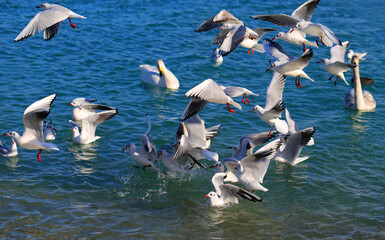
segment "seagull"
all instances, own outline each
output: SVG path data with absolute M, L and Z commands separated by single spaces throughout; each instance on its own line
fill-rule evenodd
M 237 48 L 239 44 L 247 48 L 252 48 L 256 42 L 252 41 L 251 43 L 247 40 L 255 40 L 261 38 L 258 34 L 249 28 L 240 24 L 226 23 L 217 29 L 222 29 L 222 30 L 211 43 L 220 45 L 219 55 L 223 56 L 227 55 Z
M 259 41 L 263 36 L 265 34 L 268 32 L 273 31 L 277 31 L 277 29 L 269 28 L 255 28 L 251 30 L 256 34 L 251 35 L 253 36 L 243 40 L 240 44 L 243 47 L 249 49 L 248 52 L 249 56 L 250 54 L 254 54 L 254 51 L 256 51 L 260 53 L 265 53 L 265 51 L 262 44 L 258 43 Z
M 237 176 L 239 182 L 243 184 L 246 188 L 251 189 L 253 193 L 255 190 L 268 191 L 268 189 L 261 185 L 263 182 L 264 177 L 266 173 L 271 160 L 274 157 L 282 143 L 281 139 L 276 139 L 268 144 L 261 148 L 253 154 L 245 157 L 239 161 L 237 171 L 238 169 Z
M 344 100 L 344 104 L 346 108 L 351 109 L 356 109 L 361 111 L 365 111 L 372 110 L 376 107 L 376 102 L 374 98 L 370 92 L 365 90 L 362 90 L 359 69 L 359 57 L 357 56 L 353 56 L 352 61 L 351 63 L 356 65 L 356 66 L 353 70 L 354 78 L 353 76 L 354 82 L 354 88 L 351 89 L 347 94 Z
M 303 77 L 313 81 L 303 70 L 309 63 L 313 55 L 313 50 L 310 48 L 305 51 L 302 56 L 296 59 L 290 55 L 277 43 L 269 39 L 263 39 L 263 45 L 265 49 L 266 54 L 276 59 L 276 61 L 270 64 L 270 67 L 265 71 L 273 70 L 283 75 L 288 76 L 296 77 L 295 83 L 297 87 L 303 87 L 300 83 L 300 77 Z
M 353 56 L 357 56 L 359 59 L 360 60 L 365 60 L 364 56 L 366 56 L 368 52 L 360 53 L 352 51 L 354 50 L 349 50 L 347 56 L 349 60 L 352 60 Z
M 276 133 L 275 131 L 273 134 L 268 135 L 269 132 L 260 132 L 258 133 L 254 133 L 248 134 L 240 138 L 239 143 L 240 141 L 239 147 L 237 146 L 232 146 L 233 152 L 232 158 L 235 159 L 240 160 L 243 158 L 252 154 L 255 147 L 263 144 L 271 139 Z
M 86 118 L 91 115 L 94 115 L 96 111 L 105 110 L 115 110 L 116 108 L 98 104 L 93 104 L 91 103 L 97 101 L 96 99 L 90 98 L 77 98 L 67 105 L 71 105 L 74 107 L 72 113 L 72 117 L 74 121 L 80 121 Z
M 269 86 L 267 90 L 265 108 L 260 107 L 262 106 L 257 105 L 249 112 L 253 113 L 257 113 L 258 117 L 262 120 L 268 123 L 272 127 L 267 137 L 269 137 L 275 125 L 277 131 L 283 134 L 287 134 L 288 128 L 287 123 L 283 120 L 279 119 L 283 110 L 285 109 L 284 104 L 282 100 L 282 96 L 285 83 L 285 76 L 277 72 L 275 72 L 273 76 Z
M 251 102 L 247 99 L 247 95 L 251 95 L 258 96 L 260 95 L 254 93 L 248 89 L 247 88 L 232 86 L 224 86 L 220 85 L 220 86 L 227 96 L 228 96 L 232 98 L 242 96 L 242 102 L 246 105 L 245 99 L 249 104 Z
M 39 152 L 37 156 L 38 161 L 41 162 L 41 156 L 42 150 L 60 150 L 55 144 L 45 142 L 43 134 L 43 122 L 49 114 L 52 104 L 56 97 L 56 93 L 51 95 L 33 103 L 25 110 L 23 118 L 24 128 L 24 133 L 21 135 L 14 131 L 8 133 L 2 134 L 12 138 L 16 143 L 20 147 L 27 149 L 39 149 Z
M 71 18 L 79 18 L 86 19 L 86 17 L 79 15 L 68 9 L 60 5 L 44 3 L 39 6 L 35 7 L 44 10 L 36 15 L 21 32 L 14 40 L 16 42 L 21 41 L 35 34 L 44 30 L 44 40 L 51 40 L 58 32 L 63 21 L 68 19 L 72 28 L 75 29 L 75 25 L 71 22 Z
M 185 155 L 187 155 L 194 160 L 193 164 L 189 170 L 193 168 L 195 164 L 201 159 L 207 159 L 218 163 L 219 157 L 217 153 L 213 152 L 207 150 L 210 145 L 209 139 L 213 138 L 216 134 L 214 129 L 219 129 L 218 125 L 211 129 L 207 130 L 204 125 L 204 121 L 200 118 L 198 114 L 196 114 L 183 122 L 181 122 L 176 135 L 175 151 L 173 157 L 177 159 Z
M 235 113 L 235 111 L 230 108 L 230 104 L 241 110 L 242 110 L 241 105 L 233 101 L 233 99 L 227 95 L 215 81 L 211 79 L 207 79 L 188 91 L 185 96 L 191 99 L 184 111 L 179 121 L 184 121 L 186 120 L 200 111 L 211 102 L 214 103 L 226 104 L 229 112 Z
M 330 29 L 323 25 L 318 23 L 313 23 L 309 21 L 303 21 L 297 23 L 294 29 L 291 30 L 292 33 L 295 30 L 299 30 L 304 32 L 310 35 L 315 36 L 317 37 L 316 41 L 318 47 L 319 46 L 318 39 L 320 38 L 322 44 L 327 46 L 330 47 L 334 44 L 338 45 L 342 45 L 341 41 Z
M 12 143 L 11 147 L 8 147 L 2 144 L 1 140 L 0 143 L 0 156 L 5 157 L 9 157 L 16 156 L 18 155 L 18 151 L 16 142 L 12 139 Z
M 227 176 L 226 173 L 216 173 L 212 179 L 212 183 L 215 189 L 215 193 L 214 191 L 209 192 L 205 197 L 209 197 L 211 206 L 222 206 L 228 204 L 239 204 L 238 199 L 243 198 L 255 202 L 262 202 L 261 198 L 241 188 L 231 184 L 224 184 L 224 180 Z
M 55 130 L 56 132 L 57 130 L 53 127 L 52 123 L 52 119 L 51 121 L 47 123 L 48 122 L 44 121 L 43 129 L 43 133 L 45 141 L 55 140 L 56 136 Z
M 290 165 L 295 165 L 299 163 L 308 159 L 308 156 L 303 157 L 299 157 L 302 150 L 302 147 L 306 145 L 310 146 L 314 145 L 314 140 L 312 136 L 315 131 L 315 127 L 306 128 L 302 130 L 299 130 L 297 125 L 289 113 L 288 109 L 286 109 L 286 120 L 288 124 L 289 128 L 288 132 L 285 136 L 281 138 L 283 142 L 276 156 L 276 161 L 286 162 Z
M 309 141 L 311 141 L 312 137 L 315 132 L 315 128 L 313 127 L 309 127 L 304 129 L 303 129 L 292 134 L 287 137 L 285 141 L 286 141 L 284 145 L 284 149 L 277 153 L 275 160 L 280 162 L 284 162 L 290 165 L 295 165 L 309 158 L 307 157 L 298 157 L 300 154 L 304 146 L 309 144 Z
M 330 50 L 331 58 L 329 59 L 324 58 L 316 63 L 321 63 L 325 69 L 327 71 L 333 75 L 328 79 L 331 80 L 333 76 L 337 76 L 336 80 L 335 81 L 335 86 L 337 83 L 338 78 L 340 78 L 345 81 L 345 82 L 348 86 L 349 84 L 346 80 L 343 73 L 355 67 L 355 65 L 346 63 L 344 61 L 344 56 L 347 49 L 349 45 L 349 41 L 344 41 L 341 46 L 337 45 L 331 48 Z
M 151 139 L 150 138 L 151 124 L 151 120 L 148 114 L 147 116 L 147 121 L 148 127 L 145 133 L 145 134 L 140 135 L 141 143 L 141 148 L 139 149 L 132 143 L 126 144 L 124 148 L 120 151 L 123 152 L 127 150 L 128 150 L 133 160 L 134 160 L 141 165 L 144 171 L 146 167 L 151 168 L 157 169 L 154 165 L 154 162 L 157 157 L 157 151 L 155 145 Z
M 296 23 L 303 21 L 311 21 L 312 15 L 316 8 L 320 0 L 310 0 L 301 5 L 297 9 L 292 12 L 291 16 L 283 14 L 279 14 L 257 15 L 251 16 L 251 18 L 271 22 L 277 25 L 291 28 L 291 29 L 295 27 Z M 299 31 L 291 32 L 290 30 L 286 32 L 280 32 L 271 40 L 277 39 L 281 39 L 292 44 L 299 45 L 303 45 L 303 52 L 307 51 L 305 45 L 308 45 L 317 47 L 317 44 L 315 42 L 311 42 L 306 39 L 306 33 Z
M 118 111 L 119 110 L 116 109 L 112 110 L 107 110 L 92 114 L 85 118 L 81 121 L 81 127 L 79 126 L 71 120 L 69 120 L 69 123 L 72 128 L 73 136 L 73 141 L 78 144 L 88 144 L 93 142 L 101 138 L 102 137 L 96 136 L 95 137 L 96 128 L 98 125 L 110 119 L 116 115 L 117 113 L 118 115 Z
M 185 172 L 185 169 L 184 169 L 187 165 L 189 161 L 189 159 L 188 155 L 184 155 L 178 158 L 176 158 L 174 157 L 174 153 L 169 153 L 165 150 L 164 149 L 159 151 L 155 160 L 156 161 L 159 159 L 166 167 L 169 171 L 178 172 Z
M 155 66 L 145 64 L 139 66 L 141 73 L 141 79 L 142 81 L 151 85 L 159 87 L 163 87 L 171 89 L 178 89 L 180 85 L 179 81 L 172 72 L 168 69 L 166 67 L 163 61 L 161 60 L 157 60 L 157 65 Z

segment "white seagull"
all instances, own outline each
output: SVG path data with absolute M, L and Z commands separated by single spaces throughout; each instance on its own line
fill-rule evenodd
M 217 48 L 213 49 L 213 51 L 211 57 L 212 61 L 216 62 L 215 63 L 214 67 L 215 66 L 218 66 L 223 63 L 223 56 L 220 55 L 219 52 L 220 49 Z
M 313 55 L 313 50 L 310 48 L 305 51 L 302 56 L 296 59 L 290 55 L 277 43 L 269 39 L 263 39 L 263 45 L 265 49 L 266 54 L 276 59 L 276 61 L 270 64 L 270 67 L 265 71 L 273 70 L 283 75 L 288 76 L 296 77 L 295 83 L 297 87 L 302 87 L 300 82 L 300 78 L 303 77 L 313 81 L 303 70 L 309 63 Z
M 116 108 L 111 107 L 104 105 L 97 104 L 93 104 L 91 103 L 97 101 L 98 100 L 91 98 L 85 98 L 81 97 L 83 98 L 77 98 L 75 99 L 70 103 L 67 104 L 70 105 L 74 107 L 72 111 L 72 117 L 74 121 L 80 121 L 96 113 L 96 111 L 107 110 L 115 110 Z
M 233 158 L 239 160 L 243 158 L 252 154 L 255 147 L 263 144 L 268 141 L 274 136 L 276 132 L 272 134 L 269 135 L 269 132 L 260 132 L 258 133 L 254 133 L 248 134 L 240 138 L 239 142 L 240 142 L 239 146 L 235 146 L 229 147 L 233 149 L 232 159 Z
M 297 22 L 304 21 L 311 21 L 312 15 L 316 8 L 320 0 L 310 0 L 301 5 L 297 9 L 292 12 L 291 16 L 283 14 L 278 14 L 258 15 L 250 16 L 254 19 L 258 19 L 274 23 L 274 24 L 291 28 L 294 28 Z M 305 45 L 308 45 L 318 47 L 315 42 L 311 42 L 306 39 L 306 33 L 298 30 L 293 32 L 289 31 L 285 32 L 279 32 L 272 40 L 276 39 L 280 39 L 295 45 L 303 45 L 303 52 L 307 51 Z
M 324 58 L 316 63 L 321 63 L 325 70 L 331 74 L 333 75 L 328 79 L 331 80 L 333 76 L 337 76 L 336 80 L 335 81 L 335 86 L 337 83 L 338 78 L 340 78 L 345 81 L 345 82 L 348 86 L 349 84 L 346 80 L 343 73 L 355 67 L 355 65 L 346 63 L 345 64 L 344 59 L 345 53 L 349 45 L 349 41 L 345 41 L 341 45 L 337 45 L 331 48 L 330 50 L 331 58 L 329 59 Z
M 370 92 L 365 90 L 362 90 L 359 69 L 359 57 L 355 56 L 353 56 L 352 60 L 352 64 L 355 64 L 356 66 L 353 70 L 354 77 L 353 78 L 354 84 L 354 88 L 351 89 L 347 94 L 344 100 L 344 104 L 346 108 L 352 109 L 356 109 L 361 111 L 364 110 L 364 111 L 373 110 L 376 106 L 376 102 L 374 98 Z
M 238 199 L 246 199 L 255 202 L 262 202 L 261 198 L 237 186 L 230 184 L 224 184 L 224 180 L 226 177 L 226 173 L 216 173 L 212 179 L 212 183 L 215 189 L 215 193 L 214 191 L 209 192 L 205 197 L 209 197 L 211 207 L 212 206 L 221 206 L 229 204 L 237 204 L 239 203 Z
M 237 177 L 242 184 L 247 188 L 252 190 L 253 193 L 256 190 L 264 191 L 268 191 L 268 189 L 261 185 L 263 182 L 264 177 L 266 173 L 271 160 L 274 157 L 282 143 L 281 139 L 277 139 L 267 144 L 261 148 L 253 154 L 245 157 L 239 161 L 238 168 Z
M 145 133 L 145 134 L 140 135 L 141 142 L 141 146 L 140 149 L 136 149 L 138 148 L 132 143 L 126 144 L 124 148 L 120 151 L 123 152 L 127 150 L 128 150 L 133 160 L 140 164 L 142 167 L 144 171 L 146 167 L 150 168 L 157 169 L 154 165 L 154 161 L 157 160 L 157 152 L 156 147 L 154 143 L 150 138 L 151 124 L 151 120 L 148 114 L 147 116 L 147 121 L 148 127 Z
M 37 158 L 41 163 L 41 156 L 42 150 L 60 150 L 55 144 L 45 142 L 43 134 L 43 122 L 49 114 L 52 104 L 56 97 L 56 93 L 51 95 L 33 103 L 25 110 L 23 118 L 24 128 L 24 133 L 21 135 L 14 131 L 3 134 L 10 137 L 16 142 L 16 144 L 20 147 L 27 149 L 39 149 L 39 152 Z
M 73 136 L 73 141 L 78 144 L 88 144 L 93 142 L 101 138 L 102 137 L 96 136 L 95 135 L 96 129 L 98 125 L 110 119 L 116 115 L 117 113 L 118 115 L 118 111 L 119 110 L 116 109 L 112 110 L 107 110 L 92 114 L 85 118 L 81 121 L 81 127 L 74 123 L 73 121 L 69 120 L 69 123 L 72 128 Z
M 180 85 L 179 81 L 176 77 L 171 71 L 167 69 L 163 61 L 161 60 L 157 60 L 157 65 L 155 66 L 150 65 L 146 64 L 142 65 L 139 66 L 141 73 L 141 79 L 142 81 L 151 85 L 159 87 L 163 87 L 171 89 L 178 89 Z
M 55 140 L 56 136 L 56 129 L 53 127 L 52 120 L 51 121 L 47 123 L 48 122 L 44 121 L 43 129 L 43 133 L 45 141 Z
M 221 89 L 222 88 L 226 95 L 232 98 L 242 96 L 242 102 L 246 105 L 245 99 L 246 100 L 248 104 L 249 103 L 251 102 L 247 99 L 247 95 L 251 95 L 258 96 L 260 95 L 254 93 L 248 89 L 246 88 L 234 86 L 224 86 L 220 85 Z
M 0 156 L 5 157 L 10 157 L 18 155 L 18 151 L 16 142 L 12 139 L 12 143 L 11 147 L 8 147 L 2 144 L 1 140 L 0 142 Z
M 241 110 L 242 110 L 241 105 L 233 101 L 233 99 L 227 95 L 222 89 L 213 79 L 208 79 L 189 90 L 185 95 L 186 97 L 191 98 L 190 102 L 189 102 L 184 111 L 180 120 L 183 121 L 194 115 L 200 111 L 211 102 L 214 103 L 226 104 L 229 112 L 235 113 L 235 111 L 230 108 L 230 104 Z
M 203 22 L 203 23 L 194 30 L 196 32 L 203 32 L 208 31 L 212 29 L 221 27 L 223 24 L 228 23 L 243 25 L 245 24 L 229 12 L 227 10 L 223 9 L 216 15 Z
M 272 79 L 269 86 L 267 90 L 265 108 L 260 107 L 262 106 L 257 105 L 249 112 L 253 113 L 257 113 L 258 117 L 262 120 L 266 122 L 271 126 L 271 130 L 267 136 L 269 137 L 275 125 L 278 132 L 285 134 L 288 132 L 288 127 L 286 121 L 279 119 L 283 110 L 285 109 L 284 104 L 282 100 L 282 96 L 285 83 L 285 76 L 277 72 L 274 72 Z
M 286 120 L 288 124 L 289 128 L 288 134 L 282 137 L 283 142 L 276 156 L 276 160 L 282 162 L 286 162 L 290 165 L 295 165 L 299 163 L 308 159 L 308 156 L 303 157 L 299 157 L 304 145 L 310 146 L 314 145 L 314 140 L 312 136 L 315 132 L 315 128 L 313 127 L 306 128 L 302 130 L 299 130 L 297 125 L 289 113 L 288 109 L 286 109 Z
M 337 45 L 341 45 L 342 43 L 341 41 L 330 29 L 323 25 L 318 23 L 313 23 L 309 21 L 301 21 L 296 24 L 295 28 L 290 31 L 298 30 L 302 31 L 310 35 L 318 37 L 316 39 L 317 46 L 319 45 L 318 40 L 320 38 L 322 44 L 327 46 L 330 47 L 334 44 L 333 43 Z
M 36 15 L 21 32 L 14 40 L 16 42 L 21 41 L 35 34 L 44 30 L 44 40 L 51 40 L 58 32 L 63 21 L 68 19 L 73 29 L 75 29 L 75 25 L 71 22 L 71 18 L 79 18 L 86 19 L 86 17 L 79 15 L 68 9 L 60 5 L 44 3 L 39 6 L 35 7 L 44 10 Z

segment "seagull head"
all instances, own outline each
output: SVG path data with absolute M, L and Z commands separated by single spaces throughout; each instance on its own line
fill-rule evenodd
M 270 65 L 268 69 L 265 70 L 265 72 L 267 72 L 271 70 L 276 66 L 275 62 L 272 62 L 270 59 L 269 61 L 269 65 Z
M 48 3 L 44 3 L 38 6 L 35 7 L 37 8 L 41 8 L 43 10 L 47 10 L 51 5 Z
M 203 196 L 205 197 L 214 198 L 218 198 L 218 196 L 216 192 L 210 191 L 212 192 L 210 192 L 206 195 Z
M 282 38 L 282 37 L 284 34 L 284 32 L 279 32 L 273 39 L 272 37 L 272 41 L 276 39 L 278 39 Z
M 8 133 L 4 133 L 3 136 L 8 136 L 12 138 L 13 139 L 20 137 L 19 133 L 15 132 L 16 131 L 12 131 Z
M 315 62 L 318 63 L 325 64 L 327 59 L 320 59 L 322 60 Z

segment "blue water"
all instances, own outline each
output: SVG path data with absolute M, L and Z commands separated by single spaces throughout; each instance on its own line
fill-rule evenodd
M 19 148 L 19 156 L 7 159 L 2 157 L 0 164 L 0 238 L 95 238 L 234 239 L 238 238 L 289 239 L 376 239 L 385 238 L 384 142 L 385 115 L 383 90 L 385 70 L 384 19 L 385 5 L 381 0 L 363 1 L 355 0 L 321 1 L 313 16 L 313 21 L 322 23 L 334 31 L 343 41 L 351 41 L 350 48 L 358 52 L 370 51 L 365 60 L 360 63 L 361 76 L 373 77 L 375 84 L 364 87 L 373 93 L 378 105 L 374 112 L 360 112 L 344 109 L 342 101 L 349 88 L 341 81 L 335 87 L 328 74 L 316 61 L 329 56 L 329 49 L 323 46 L 314 50 L 315 54 L 306 71 L 316 82 L 302 80 L 303 89 L 296 88 L 293 78 L 288 77 L 284 93 L 284 101 L 300 128 L 316 126 L 315 146 L 304 148 L 302 154 L 311 157 L 306 161 L 285 171 L 282 164 L 272 162 L 266 175 L 264 185 L 270 191 L 257 193 L 265 201 L 256 204 L 247 201 L 225 208 L 211 208 L 203 195 L 212 190 L 210 180 L 215 171 L 193 170 L 189 175 L 173 178 L 155 172 L 134 168 L 134 163 L 127 153 L 121 153 L 120 149 L 128 142 L 140 144 L 139 136 L 147 129 L 145 114 L 150 114 L 153 123 L 152 138 L 159 149 L 168 145 L 173 139 L 180 116 L 189 100 L 184 98 L 184 92 L 209 77 L 224 85 L 238 85 L 249 88 L 261 96 L 249 98 L 253 103 L 235 114 L 227 112 L 224 105 L 211 104 L 200 113 L 208 126 L 223 123 L 222 131 L 212 142 L 212 150 L 218 152 L 221 158 L 229 157 L 231 152 L 227 147 L 237 143 L 239 138 L 248 133 L 268 130 L 270 126 L 246 112 L 255 104 L 264 105 L 266 88 L 271 78 L 271 73 L 263 73 L 268 66 L 268 57 L 262 54 L 248 55 L 247 49 L 239 48 L 226 57 L 222 66 L 213 67 L 210 58 L 213 46 L 209 45 L 217 30 L 198 34 L 193 31 L 199 24 L 225 8 L 251 27 L 277 27 L 269 23 L 250 19 L 249 15 L 269 13 L 290 13 L 304 1 L 275 0 L 267 2 L 243 1 L 190 1 L 138 1 L 64 0 L 59 3 L 88 18 L 74 19 L 75 31 L 66 20 L 57 35 L 50 41 L 43 41 L 41 33 L 16 44 L 13 40 L 38 10 L 34 7 L 42 3 L 34 1 L 6 1 L 2 5 L 0 20 L 0 37 L 1 131 L 23 131 L 22 118 L 24 110 L 33 102 L 51 94 L 58 93 L 48 118 L 59 131 L 55 142 L 61 151 L 43 152 L 41 164 L 36 159 L 37 151 Z M 96 97 L 99 103 L 117 107 L 120 111 L 118 115 L 98 127 L 97 134 L 101 139 L 87 146 L 75 145 L 71 140 L 71 131 L 68 121 L 71 117 L 71 107 L 66 104 L 76 97 Z M 157 59 L 163 59 L 166 65 L 180 79 L 181 87 L 176 91 L 154 88 L 140 82 L 139 64 L 155 64 Z M 301 55 L 301 47 L 279 42 L 293 56 Z M 8 137 L 1 137 L 2 142 L 10 144 Z M 345 78 L 353 77 L 350 71 Z M 272 38 L 275 32 L 265 36 Z

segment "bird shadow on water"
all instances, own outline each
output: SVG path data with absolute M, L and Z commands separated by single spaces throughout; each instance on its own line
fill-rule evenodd
M 83 174 L 87 175 L 91 174 L 95 172 L 95 170 L 92 166 L 93 164 L 93 160 L 98 159 L 99 155 L 97 151 L 97 144 L 90 144 L 82 145 L 72 144 L 68 146 L 68 150 L 74 155 L 75 159 L 74 158 L 75 163 L 74 168 L 79 174 Z

